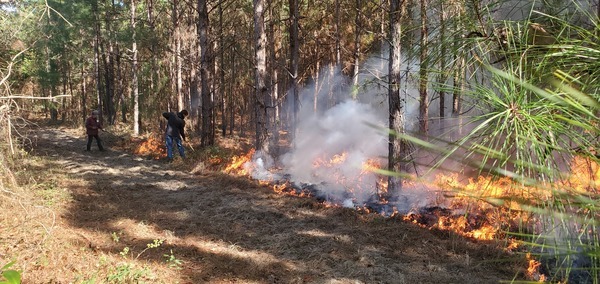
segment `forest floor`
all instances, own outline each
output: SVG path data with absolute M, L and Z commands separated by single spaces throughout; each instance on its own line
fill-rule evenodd
M 170 163 L 134 154 L 123 147 L 123 138 L 109 133 L 101 133 L 108 150 L 99 153 L 94 142 L 91 153 L 84 151 L 86 138 L 83 129 L 44 125 L 20 130 L 31 145 L 23 168 L 14 170 L 14 177 L 19 183 L 29 185 L 27 190 L 3 190 L 0 194 L 1 215 L 0 230 L 0 266 L 16 259 L 15 268 L 22 271 L 23 283 L 437 283 L 495 283 L 523 278 L 527 264 L 518 257 L 505 252 L 502 242 L 471 240 L 448 232 L 424 228 L 401 219 L 357 212 L 352 209 L 326 206 L 311 198 L 278 194 L 269 187 L 247 178 L 208 169 L 202 162 L 194 160 L 191 149 L 189 160 Z

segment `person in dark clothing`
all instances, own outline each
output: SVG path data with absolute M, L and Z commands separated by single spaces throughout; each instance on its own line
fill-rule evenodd
M 88 136 L 87 145 L 86 151 L 90 151 L 93 138 L 94 139 L 96 139 L 97 145 L 100 151 L 104 151 L 104 149 L 102 145 L 102 141 L 99 137 L 98 133 L 98 129 L 103 129 L 102 124 L 99 120 L 98 118 L 99 112 L 96 110 L 92 111 L 92 112 L 90 117 L 88 117 L 85 123 L 86 128 L 86 132 Z
M 167 151 L 167 157 L 170 162 L 173 158 L 173 143 L 177 146 L 179 153 L 182 158 L 185 158 L 185 152 L 182 143 L 186 139 L 184 130 L 185 126 L 185 118 L 188 114 L 188 111 L 184 109 L 185 110 L 176 113 L 172 112 L 164 112 L 163 116 L 167 121 L 167 125 L 165 134 L 165 138 Z

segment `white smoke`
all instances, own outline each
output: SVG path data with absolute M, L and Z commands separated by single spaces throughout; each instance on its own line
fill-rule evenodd
M 382 163 L 387 150 L 387 135 L 381 130 L 385 125 L 381 119 L 376 116 L 377 111 L 370 106 L 350 100 L 337 105 L 322 114 L 314 114 L 310 116 L 304 116 L 298 125 L 297 139 L 294 144 L 294 150 L 283 156 L 281 161 L 285 170 L 294 182 L 321 185 L 319 189 L 328 195 L 328 199 L 343 201 L 353 197 L 358 204 L 364 202 L 375 193 L 377 177 L 373 172 L 365 172 L 363 166 L 371 159 L 379 159 L 379 163 Z M 343 159 L 342 163 L 329 162 L 335 158 Z M 380 128 L 373 126 L 378 124 Z
M 347 198 L 352 198 L 358 203 L 363 203 L 376 193 L 376 184 L 378 177 L 373 172 L 365 172 L 364 166 L 369 160 L 376 159 L 382 166 L 387 149 L 387 133 L 381 130 L 386 126 L 373 107 L 350 100 L 341 103 L 326 111 L 322 114 L 304 115 L 298 125 L 297 136 L 293 151 L 284 155 L 281 160 L 285 172 L 290 175 L 292 181 L 299 183 L 314 184 L 319 185 L 319 190 L 326 194 L 329 199 L 348 203 Z M 340 163 L 329 162 L 335 158 L 344 160 Z
M 282 174 L 298 187 L 310 186 L 318 191 L 319 196 L 330 202 L 347 207 L 361 206 L 378 201 L 381 193 L 380 182 L 385 182 L 387 177 L 373 172 L 373 168 L 387 169 L 389 115 L 387 89 L 387 59 L 373 58 L 364 63 L 365 71 L 358 76 L 359 88 L 353 90 L 349 79 L 339 73 L 339 68 L 324 68 L 311 84 L 306 85 L 300 90 L 301 106 L 296 127 L 297 131 L 290 151 L 279 158 L 278 165 Z M 410 73 L 418 69 L 416 63 L 405 63 L 402 70 L 406 70 L 401 97 L 405 104 L 406 129 L 411 132 L 418 123 L 418 92 L 410 78 Z M 258 151 L 249 165 L 253 178 L 261 180 L 277 180 L 281 178 L 270 171 L 275 161 Z M 396 205 L 404 210 L 426 201 L 430 190 L 416 188 L 412 191 L 403 193 L 402 200 Z M 366 165 L 373 166 L 366 169 Z
M 251 174 L 254 179 L 262 181 L 272 181 L 281 179 L 280 175 L 269 170 L 274 167 L 274 161 L 272 157 L 263 153 L 262 151 L 258 151 L 254 153 L 251 162 L 246 162 L 243 166 L 244 169 Z

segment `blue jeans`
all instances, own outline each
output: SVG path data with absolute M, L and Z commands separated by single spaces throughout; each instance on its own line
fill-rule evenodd
M 185 158 L 184 148 L 182 144 L 182 141 L 180 137 L 175 137 L 167 135 L 166 134 L 166 139 L 167 155 L 168 159 L 173 159 L 173 143 L 174 141 L 178 149 L 179 153 L 182 158 Z

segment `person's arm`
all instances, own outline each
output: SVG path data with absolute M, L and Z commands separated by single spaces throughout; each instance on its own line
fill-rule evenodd
M 93 122 L 91 118 L 87 118 L 89 119 L 86 119 L 86 124 L 85 122 L 86 129 L 94 129 L 93 124 Z

